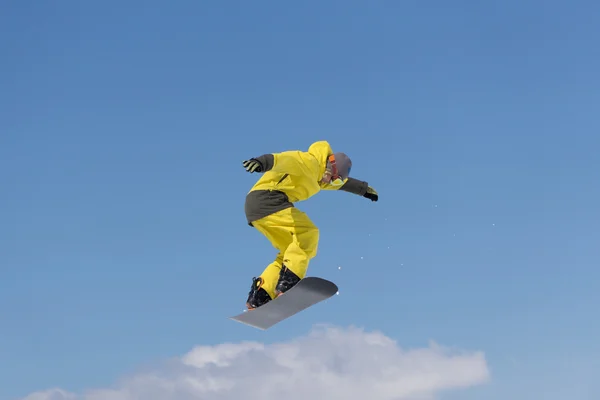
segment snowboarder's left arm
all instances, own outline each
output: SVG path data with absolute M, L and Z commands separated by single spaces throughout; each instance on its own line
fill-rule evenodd
M 345 184 L 338 189 L 340 190 L 356 194 L 369 199 L 373 201 L 378 201 L 378 193 L 365 181 L 360 180 L 350 177 L 349 177 Z

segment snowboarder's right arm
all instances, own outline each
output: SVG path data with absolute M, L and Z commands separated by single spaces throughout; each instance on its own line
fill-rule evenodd
M 278 153 L 269 153 L 244 161 L 243 165 L 246 170 L 251 173 L 256 172 L 263 173 L 271 170 L 275 170 L 279 172 L 284 172 L 297 175 L 301 175 L 306 173 L 306 167 L 303 162 L 301 152 L 299 151 L 285 151 Z

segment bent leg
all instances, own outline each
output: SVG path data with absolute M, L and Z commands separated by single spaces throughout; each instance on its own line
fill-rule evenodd
M 285 251 L 282 269 L 276 289 L 276 294 L 279 295 L 287 291 L 306 276 L 310 260 L 316 256 L 318 247 L 319 235 L 319 230 L 310 219 L 307 214 L 297 209 L 294 209 L 289 213 L 293 220 L 291 228 L 291 233 L 292 239 Z
M 263 271 L 258 278 L 253 278 L 253 283 L 250 291 L 248 295 L 247 306 L 249 310 L 260 306 L 276 297 L 276 287 L 283 264 L 284 252 L 293 238 L 282 222 L 284 219 L 278 212 L 253 222 L 253 226 L 266 237 L 278 252 L 275 258 Z
M 285 250 L 283 264 L 299 277 L 305 278 L 310 260 L 316 256 L 318 248 L 319 236 L 319 230 L 310 219 L 306 213 L 294 208 L 290 213 L 292 220 L 290 227 L 292 239 Z
M 270 296 L 265 302 L 288 290 L 300 280 L 306 276 L 309 261 L 316 256 L 318 246 L 319 234 L 318 229 L 306 214 L 293 206 L 292 208 L 285 209 L 254 222 L 253 226 L 267 238 L 278 251 L 276 259 L 266 267 L 258 279 L 260 283 L 255 291 L 261 289 Z

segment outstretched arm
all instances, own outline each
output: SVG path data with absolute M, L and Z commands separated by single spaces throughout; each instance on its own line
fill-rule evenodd
M 369 186 L 367 182 L 363 181 L 350 177 L 349 177 L 345 184 L 338 189 L 341 190 L 362 196 L 369 199 L 373 201 L 378 201 L 378 193 L 373 188 Z

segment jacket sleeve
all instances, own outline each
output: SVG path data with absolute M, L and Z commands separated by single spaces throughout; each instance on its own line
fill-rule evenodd
M 367 191 L 368 187 L 368 183 L 366 181 L 362 181 L 351 177 L 349 177 L 345 184 L 338 189 L 340 190 L 348 192 L 362 196 L 364 196 Z
M 277 172 L 286 173 L 294 175 L 302 175 L 307 173 L 307 167 L 303 160 L 303 153 L 300 151 L 286 151 L 279 153 L 273 153 L 274 160 L 272 169 Z
M 253 158 L 259 161 L 263 167 L 261 172 L 266 172 L 272 170 L 275 172 L 286 173 L 297 175 L 307 174 L 306 167 L 302 157 L 303 153 L 300 151 L 285 151 L 278 153 L 269 153 Z

